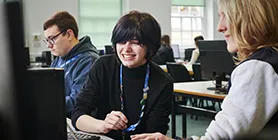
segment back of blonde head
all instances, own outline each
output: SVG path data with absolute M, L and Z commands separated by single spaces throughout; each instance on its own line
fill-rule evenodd
M 228 20 L 230 24 L 230 29 L 231 35 L 235 42 L 238 47 L 238 53 L 241 59 L 245 59 L 251 54 L 259 48 L 263 47 L 272 46 L 278 49 L 278 0 L 218 0 L 219 7 L 223 12 Z

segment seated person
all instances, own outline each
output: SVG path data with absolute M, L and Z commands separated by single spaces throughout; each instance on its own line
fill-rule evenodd
M 248 0 L 218 0 L 219 7 L 218 12 L 219 16 L 218 31 L 224 33 L 228 51 L 232 53 L 236 51 L 241 61 L 241 62 L 234 70 L 231 76 L 228 94 L 225 98 L 221 106 L 222 110 L 216 114 L 215 118 L 208 127 L 204 136 L 200 137 L 196 137 L 193 139 L 210 140 L 247 139 L 278 139 L 278 73 L 278 24 L 277 26 L 278 16 L 277 14 L 278 4 L 277 0 L 262 0 L 258 1 Z M 131 140 L 144 139 L 153 140 L 158 139 L 163 140 L 172 139 L 158 133 L 154 133 L 150 134 L 133 135 Z M 259 8 L 261 12 L 257 12 Z
M 76 104 L 72 113 L 72 123 L 74 127 L 80 130 L 88 132 L 104 134 L 116 140 L 126 139 L 130 139 L 130 135 L 135 134 L 154 132 L 166 133 L 168 129 L 169 117 L 172 108 L 171 104 L 173 91 L 173 83 L 169 75 L 158 66 L 151 61 L 152 56 L 156 53 L 160 46 L 161 29 L 157 21 L 149 14 L 136 11 L 132 11 L 119 19 L 113 30 L 111 41 L 116 53 L 114 54 L 101 56 L 94 64 L 89 74 L 87 81 L 76 99 Z
M 88 75 L 90 69 L 93 63 L 98 57 L 97 51 L 95 47 L 91 42 L 89 37 L 86 36 L 78 40 L 78 27 L 76 21 L 72 15 L 65 11 L 57 13 L 45 22 L 43 26 L 45 39 L 44 41 L 51 50 L 51 52 L 54 56 L 58 56 L 52 63 L 50 67 L 60 68 L 64 68 L 65 78 L 66 106 L 67 110 L 67 117 L 70 117 L 71 112 L 75 103 L 75 98 L 79 93 L 81 88 L 85 82 Z
M 174 58 L 173 51 L 170 44 L 170 39 L 169 35 L 163 35 L 161 39 L 161 46 L 160 48 L 154 57 L 152 58 L 153 62 L 154 62 L 159 65 L 166 65 L 167 62 L 175 62 Z
M 190 65 L 191 65 L 195 63 L 196 63 L 197 59 L 198 61 L 199 55 L 199 49 L 197 43 L 199 40 L 204 40 L 203 36 L 197 36 L 194 38 L 194 42 L 196 43 L 194 43 L 196 47 L 196 49 L 192 51 L 192 53 L 191 58 L 189 63 L 186 63 Z

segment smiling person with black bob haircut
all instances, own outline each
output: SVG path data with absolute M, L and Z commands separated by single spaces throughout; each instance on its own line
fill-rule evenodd
M 136 11 L 132 11 L 119 19 L 113 30 L 111 41 L 116 54 L 101 56 L 94 64 L 89 74 L 87 81 L 76 100 L 76 104 L 72 114 L 72 123 L 77 129 L 89 132 L 97 133 L 101 133 L 118 140 L 123 139 L 130 139 L 130 135 L 151 132 L 159 132 L 164 134 L 168 131 L 169 116 L 171 112 L 171 104 L 173 89 L 173 83 L 170 77 L 157 65 L 151 61 L 152 56 L 157 52 L 160 46 L 161 29 L 157 21 L 149 14 Z

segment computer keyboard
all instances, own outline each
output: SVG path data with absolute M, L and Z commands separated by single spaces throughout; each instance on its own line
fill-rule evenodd
M 74 133 L 78 140 L 100 140 L 101 137 L 100 136 L 96 136 L 87 134 L 79 133 Z M 73 137 L 72 133 L 68 132 L 67 134 L 68 138 L 68 140 L 75 140 L 74 135 Z

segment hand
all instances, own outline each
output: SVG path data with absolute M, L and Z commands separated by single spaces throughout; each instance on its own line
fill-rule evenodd
M 131 140 L 173 140 L 173 139 L 166 136 L 158 132 L 154 133 L 149 133 L 141 134 L 133 135 L 131 136 Z
M 188 61 L 184 61 L 184 62 L 181 63 L 183 64 L 188 64 L 189 62 Z
M 118 111 L 112 111 L 111 113 L 107 114 L 101 129 L 102 134 L 103 133 L 107 133 L 112 130 L 122 130 L 126 128 L 127 126 L 126 124 L 128 121 L 126 117 L 122 112 Z

